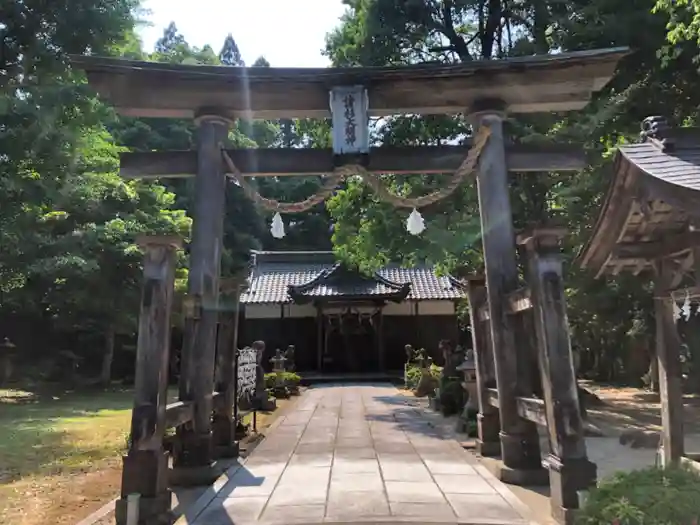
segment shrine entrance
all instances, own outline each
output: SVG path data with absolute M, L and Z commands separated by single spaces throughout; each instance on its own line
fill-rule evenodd
M 567 524 L 578 505 L 577 493 L 595 483 L 595 467 L 587 459 L 567 321 L 559 240 L 566 233 L 545 224 L 518 237 L 528 254 L 528 285 L 522 297 L 508 180 L 513 173 L 581 170 L 586 164 L 581 146 L 506 140 L 504 122 L 516 114 L 580 110 L 610 79 L 627 49 L 612 49 L 452 64 L 428 64 L 400 67 L 297 69 L 222 67 L 149 63 L 91 56 L 70 57 L 74 66 L 85 71 L 90 84 L 125 116 L 194 119 L 198 126 L 197 151 L 125 153 L 121 158 L 121 174 L 130 177 L 196 176 L 194 208 L 178 407 L 165 407 L 165 396 L 176 241 L 146 241 L 145 283 L 137 351 L 136 388 L 130 447 L 125 459 L 121 497 L 117 504 L 118 524 L 125 525 L 130 494 L 139 493 L 139 525 L 161 522 L 169 514 L 168 458 L 161 445 L 167 428 L 177 428 L 172 466 L 179 483 L 210 484 L 218 475 L 214 467 L 215 451 L 230 455 L 236 450 L 232 396 L 236 386 L 227 363 L 222 381 L 214 383 L 217 325 L 232 314 L 220 309 L 222 240 L 227 176 L 233 178 L 255 204 L 274 213 L 271 232 L 276 239 L 285 235 L 282 214 L 304 211 L 324 201 L 350 176 L 360 177 L 378 199 L 409 212 L 406 223 L 407 234 L 418 235 L 430 227 L 418 211 L 451 195 L 464 181 L 477 181 L 484 265 L 483 277 L 470 282 L 472 322 L 484 325 L 475 348 L 479 402 L 479 452 L 501 457 L 501 478 L 520 485 L 549 480 L 554 517 Z M 282 119 L 331 117 L 333 149 L 227 149 L 228 132 L 235 118 Z M 370 144 L 370 120 L 400 114 L 460 114 L 470 132 L 458 146 L 397 147 Z M 262 196 L 248 178 L 295 174 L 327 174 L 319 191 L 298 203 L 282 203 Z M 409 174 L 451 174 L 438 190 L 419 198 L 394 193 L 384 175 Z M 534 353 L 517 351 L 524 336 L 516 312 L 532 311 L 539 345 Z M 551 449 L 543 468 L 537 424 L 547 427 Z M 533 399 L 533 354 L 537 355 L 544 399 Z M 236 337 L 235 322 L 232 335 L 218 346 L 232 364 Z M 383 283 L 378 287 L 390 295 L 403 291 Z M 495 379 L 496 389 L 486 387 Z M 490 360 L 494 378 L 488 375 Z
M 379 308 L 375 313 L 361 312 L 351 306 L 338 313 L 323 313 L 326 330 L 325 342 L 323 352 L 324 357 L 321 371 L 325 373 L 349 374 L 368 373 L 376 373 L 381 371 L 380 366 L 381 332 L 376 331 L 381 313 Z

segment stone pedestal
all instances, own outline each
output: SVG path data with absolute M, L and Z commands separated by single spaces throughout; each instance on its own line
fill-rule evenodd
M 122 484 L 122 493 L 120 499 L 116 501 L 115 516 L 117 524 L 126 524 L 128 501 L 129 494 L 139 494 L 139 514 L 138 525 L 168 525 L 172 523 L 171 504 L 171 493 L 168 486 L 167 454 L 163 451 L 132 451 L 128 455 L 123 457 Z
M 550 491 L 552 515 L 558 522 L 564 525 L 575 525 L 575 513 L 579 507 L 579 494 L 592 488 L 596 485 L 597 473 L 597 465 L 586 459 L 569 460 L 565 463 L 559 458 L 550 454 L 544 462 L 549 471 Z
M 500 435 L 500 424 L 497 412 L 479 413 L 477 416 L 477 445 L 476 449 L 478 454 L 485 457 L 499 457 L 501 452 Z

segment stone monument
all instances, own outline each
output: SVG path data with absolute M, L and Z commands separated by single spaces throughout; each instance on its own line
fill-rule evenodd
M 434 395 L 435 389 L 437 385 L 437 380 L 432 374 L 431 368 L 432 364 L 432 359 L 429 357 L 422 357 L 419 364 L 421 372 L 421 376 L 418 384 L 413 394 L 417 397 L 429 396 Z
M 296 370 L 295 365 L 295 345 L 289 345 L 284 355 L 286 359 L 286 370 L 290 372 L 294 372 Z
M 275 383 L 273 387 L 273 391 L 276 398 L 285 398 L 290 397 L 286 387 L 284 375 L 286 371 L 285 366 L 287 359 L 282 353 L 280 349 L 276 349 L 275 355 L 269 360 L 272 365 L 272 371 L 275 375 Z
M 267 392 L 265 384 L 264 371 L 262 364 L 262 360 L 265 352 L 265 343 L 262 341 L 255 341 L 251 346 L 256 352 L 257 365 L 256 370 L 256 386 L 253 401 L 253 406 L 256 410 L 269 411 L 276 409 L 276 404 L 274 399 L 270 399 Z

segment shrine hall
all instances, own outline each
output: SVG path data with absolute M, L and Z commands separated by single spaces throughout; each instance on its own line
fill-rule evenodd
M 443 339 L 458 341 L 460 332 L 456 314 L 459 302 L 467 297 L 464 286 L 451 276 L 437 274 L 433 267 L 422 265 L 406 268 L 395 265 L 385 266 L 368 277 L 336 260 L 333 253 L 316 251 L 276 252 L 253 252 L 246 291 L 241 295 L 242 316 L 239 330 L 239 346 L 246 346 L 257 340 L 264 341 L 270 355 L 278 348 L 285 349 L 290 345 L 295 345 L 295 365 L 298 370 L 336 374 L 359 373 L 379 373 L 402 370 L 405 359 L 405 345 L 426 349 L 432 357 L 437 357 L 438 342 Z

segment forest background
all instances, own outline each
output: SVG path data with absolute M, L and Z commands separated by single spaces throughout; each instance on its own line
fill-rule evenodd
M 94 96 L 80 73 L 70 69 L 66 55 L 89 51 L 101 55 L 177 63 L 245 66 L 232 34 L 218 53 L 211 46 L 192 47 L 171 23 L 152 52 L 146 52 L 136 34 L 143 15 L 138 0 L 8 0 L 0 8 L 0 344 L 5 337 L 15 346 L 0 345 L 0 351 L 12 356 L 14 375 L 41 380 L 97 376 L 102 383 L 132 375 L 140 280 L 140 254 L 133 241 L 140 233 L 178 233 L 189 239 L 193 180 L 134 181 L 118 177 L 118 156 L 121 151 L 177 150 L 194 148 L 194 126 L 185 120 L 123 118 Z M 625 46 L 635 51 L 623 60 L 612 81 L 585 110 L 566 115 L 520 116 L 506 124 L 510 139 L 524 143 L 542 138 L 585 145 L 591 167 L 579 173 L 529 173 L 510 178 L 515 228 L 552 216 L 565 223 L 570 232 L 565 245 L 568 310 L 574 347 L 580 357 L 580 375 L 600 381 L 649 382 L 648 369 L 654 346 L 652 293 L 648 281 L 628 276 L 596 281 L 571 263 L 590 233 L 611 176 L 611 158 L 617 144 L 637 140 L 643 117 L 663 114 L 675 125 L 696 125 L 699 105 L 700 0 L 344 0 L 346 14 L 328 35 L 325 52 L 335 67 L 496 60 L 515 56 Z M 460 277 L 476 270 L 482 262 L 476 184 L 464 184 L 453 196 L 423 211 L 429 228 L 418 238 L 405 233 L 406 212 L 379 201 L 357 180 L 348 180 L 327 203 L 287 218 L 287 236 L 280 241 L 269 234 L 269 213 L 254 206 L 232 182 L 226 191 L 224 276 L 244 269 L 251 249 L 288 250 L 334 250 L 341 259 L 367 272 L 391 260 L 408 264 L 424 260 Z M 328 121 L 309 120 L 239 121 L 229 135 L 233 147 L 330 147 L 330 129 Z M 471 132 L 461 116 L 394 116 L 373 128 L 372 139 L 376 145 L 433 145 L 460 140 Z M 318 188 L 320 177 L 256 179 L 260 193 L 283 201 L 301 201 Z M 700 392 L 700 340 L 697 317 L 682 326 L 689 388 Z M 414 196 L 439 186 L 444 176 L 386 176 L 395 191 Z M 180 256 L 177 285 L 181 291 L 187 276 L 186 254 Z M 270 67 L 263 56 L 251 66 Z

